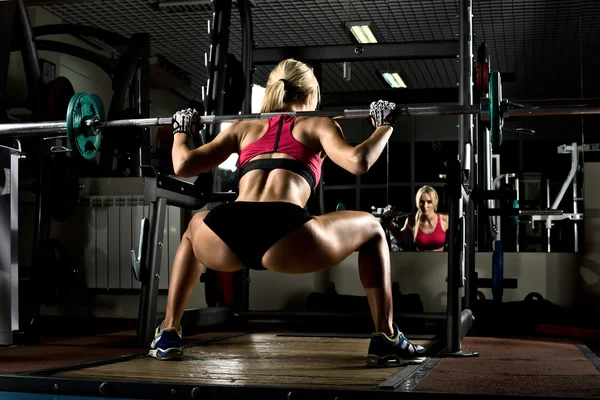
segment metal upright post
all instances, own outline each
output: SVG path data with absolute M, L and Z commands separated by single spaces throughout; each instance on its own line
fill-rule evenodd
M 490 140 L 485 137 L 485 124 L 477 118 L 474 122 L 474 129 L 477 134 L 476 138 L 477 169 L 476 178 L 477 189 L 485 190 L 486 169 L 485 156 L 485 142 Z M 478 251 L 482 252 L 487 250 L 486 241 L 487 236 L 485 233 L 486 223 L 486 219 L 483 215 L 484 203 L 478 200 L 476 208 L 477 212 L 477 235 Z M 477 54 L 477 75 L 484 72 L 482 70 L 488 62 L 488 58 L 487 47 L 485 43 L 480 43 Z M 477 91 L 474 95 L 473 102 L 480 102 L 485 96 L 485 91 Z
M 460 299 L 460 278 L 461 256 L 463 249 L 461 225 L 462 218 L 461 213 L 462 209 L 461 204 L 461 172 L 460 160 L 453 160 L 448 163 L 447 180 L 449 201 L 448 204 L 449 222 L 448 233 L 448 266 L 447 289 L 447 330 L 446 353 L 456 353 L 461 350 L 460 335 L 460 314 L 462 309 Z
M 577 175 L 577 171 L 579 168 L 579 154 L 580 148 L 575 141 L 572 145 L 572 165 L 576 166 L 576 171 L 573 176 L 572 187 L 573 213 L 574 214 L 578 214 L 578 198 Z M 578 224 L 577 220 L 573 220 L 574 228 L 574 252 L 579 252 Z
M 150 35 L 145 33 L 135 35 L 135 38 L 138 39 L 142 49 L 141 56 L 139 60 L 138 79 L 138 112 L 141 118 L 150 118 L 150 71 L 149 67 L 150 51 Z M 136 170 L 134 176 L 145 176 L 144 171 L 151 170 L 151 148 L 152 148 L 150 131 L 150 127 L 144 127 L 142 137 L 142 144 L 139 150 L 138 156 L 139 160 L 134 163 Z
M 48 148 L 44 140 L 40 140 L 35 143 L 30 153 L 34 173 L 37 177 L 38 189 L 35 195 L 36 220 L 34 224 L 33 243 L 30 271 L 35 270 L 43 260 L 40 259 L 40 250 L 47 239 L 50 231 L 50 216 L 48 212 L 48 202 L 46 198 L 48 191 L 46 179 L 45 161 L 49 159 Z M 23 0 L 17 0 L 17 17 L 19 22 L 21 37 L 21 52 L 25 69 L 25 74 L 28 88 L 29 106 L 32 112 L 33 120 L 38 121 L 42 120 L 39 91 L 42 80 L 40 64 L 27 9 Z M 39 291 L 34 289 L 30 300 L 30 326 L 23 328 L 33 335 L 32 330 L 38 315 L 40 306 Z
M 460 67 L 461 75 L 459 91 L 459 101 L 464 105 L 473 105 L 473 68 L 474 64 L 473 49 L 472 6 L 472 0 L 468 0 L 461 4 L 460 19 L 459 25 L 461 29 L 459 41 L 460 53 Z M 475 268 L 475 258 L 476 226 L 475 203 L 472 196 L 469 196 L 466 205 L 464 220 L 464 231 L 463 256 L 465 269 L 460 284 L 465 284 L 465 308 L 471 308 L 472 293 L 475 294 L 477 290 L 477 284 Z M 462 166 L 470 190 L 476 185 L 475 151 L 473 133 L 473 115 L 462 115 L 460 123 L 460 136 L 465 138 Z
M 516 192 L 516 197 L 517 203 L 519 208 L 521 208 L 520 197 L 520 180 L 516 174 L 517 177 L 514 180 L 514 184 Z M 520 252 L 520 224 L 517 219 L 516 228 L 516 252 Z
M 161 198 L 151 202 L 149 208 L 149 228 L 141 266 L 140 276 L 140 280 L 142 284 L 140 296 L 139 311 L 139 322 L 137 336 L 138 342 L 141 344 L 149 345 L 153 338 L 153 334 L 156 327 L 156 312 L 160 275 L 160 263 L 164 238 L 164 223 L 166 219 L 167 201 L 165 198 Z
M 460 73 L 459 82 L 459 105 L 473 105 L 473 59 L 472 0 L 459 0 L 459 69 Z M 464 210 L 460 207 L 458 217 L 463 219 L 462 226 L 464 230 L 460 245 L 461 254 L 460 263 L 452 268 L 460 268 L 462 272 L 457 283 L 460 287 L 464 287 L 466 281 L 465 295 L 469 303 L 468 296 L 472 284 L 477 284 L 469 279 L 475 271 L 474 261 L 474 243 L 476 238 L 473 234 L 475 228 L 474 224 L 475 212 L 473 201 L 470 195 Z M 473 116 L 468 114 L 459 116 L 459 152 L 461 167 L 460 185 L 468 184 L 469 188 L 473 187 L 473 174 L 471 170 L 473 166 Z M 459 201 L 464 205 L 461 191 Z M 454 351 L 460 350 L 460 340 L 458 346 Z M 460 290 L 458 294 L 460 303 Z
M 474 252 L 474 240 L 472 219 L 474 218 L 473 198 L 469 194 L 464 217 L 463 214 L 463 189 L 466 183 L 467 193 L 471 193 L 472 181 L 471 171 L 473 158 L 473 116 L 464 115 L 459 118 L 459 139 L 458 160 L 452 160 L 448 166 L 449 220 L 448 238 L 449 242 L 448 258 L 447 307 L 447 339 L 445 355 L 450 356 L 477 356 L 477 352 L 463 352 L 461 348 L 461 341 L 472 325 L 472 312 L 468 309 L 462 310 L 461 297 L 461 290 L 467 277 L 465 270 L 465 263 L 469 263 L 466 271 L 474 271 L 474 257 L 465 255 Z M 472 0 L 459 0 L 459 46 L 460 50 L 459 59 L 460 66 L 459 93 L 459 99 L 460 105 L 472 106 L 473 96 L 472 84 L 473 80 L 472 27 Z
M 245 81 L 244 101 L 242 105 L 242 114 L 250 114 L 252 111 L 252 97 L 253 75 L 253 52 L 254 48 L 252 19 L 251 10 L 251 2 L 248 0 L 238 0 L 238 5 L 242 28 L 242 64 L 244 73 Z
M 0 172 L 4 184 L 0 186 L 0 272 L 2 276 L 0 280 L 0 345 L 13 345 L 13 332 L 19 330 L 19 261 L 18 257 L 19 195 L 19 161 L 20 155 L 17 153 L 9 154 L 4 150 L 0 150 Z
M 551 251 L 551 236 L 552 220 L 551 216 L 547 216 L 545 225 L 547 236 L 546 234 L 547 248 L 547 252 L 550 253 Z M 551 204 L 550 181 L 549 179 L 546 179 L 546 203 L 547 209 L 551 209 Z
M 459 0 L 459 68 L 459 105 L 473 105 L 473 48 L 472 39 L 473 35 L 472 24 L 472 0 Z M 459 157 L 464 171 L 466 166 L 471 167 L 471 161 L 465 158 L 467 152 L 466 148 L 473 145 L 473 114 L 464 114 L 459 117 Z
M 13 40 L 15 23 L 16 21 L 16 2 L 0 2 L 0 36 L 2 39 L 0 42 L 0 123 L 8 122 L 6 112 L 4 109 L 7 105 L 5 99 L 8 77 L 8 70 L 11 53 L 11 45 Z
M 226 66 L 228 50 L 230 25 L 232 4 L 232 0 L 213 0 L 213 20 L 211 32 L 212 43 L 210 51 L 210 57 L 208 65 L 208 73 L 209 79 L 207 87 L 207 93 L 205 101 L 205 110 L 207 115 L 219 115 L 223 114 Z M 208 128 L 208 132 L 206 140 L 208 142 L 212 141 L 220 131 L 220 124 L 211 124 Z
M 18 8 L 17 12 L 21 28 L 21 53 L 23 58 L 23 62 L 25 66 L 25 73 L 28 86 L 28 92 L 30 105 L 34 119 L 41 119 L 40 110 L 39 95 L 38 95 L 42 79 L 41 76 L 40 65 L 37 50 L 35 44 L 27 10 L 23 0 L 18 0 L 17 3 Z
M 245 91 L 244 100 L 242 106 L 242 114 L 250 114 L 252 110 L 253 65 L 252 60 L 254 47 L 251 8 L 251 4 L 249 0 L 238 0 L 238 7 L 240 14 L 242 29 L 242 63 L 245 80 Z M 234 287 L 239 294 L 236 303 L 241 310 L 245 311 L 249 311 L 250 275 L 248 268 L 244 268 L 234 274 Z

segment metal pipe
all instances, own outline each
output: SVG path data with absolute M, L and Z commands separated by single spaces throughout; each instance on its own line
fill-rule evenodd
M 576 173 L 573 178 L 572 190 L 573 202 L 573 213 L 576 214 L 578 213 L 578 196 L 577 177 Z M 574 220 L 573 224 L 574 228 L 574 252 L 579 252 L 578 233 L 578 222 Z M 579 167 L 579 148 L 577 143 L 573 143 L 573 156 L 575 160 L 575 164 Z
M 459 81 L 459 104 L 462 106 L 469 106 L 473 104 L 473 51 L 472 38 L 473 34 L 472 23 L 472 0 L 459 0 L 459 68 L 460 72 Z M 463 114 L 459 120 L 459 158 L 463 164 L 461 169 L 470 171 L 470 165 L 466 165 L 467 157 L 465 146 L 473 144 L 473 117 L 469 114 Z
M 504 179 L 506 184 L 508 184 L 510 178 L 515 178 L 517 174 L 513 173 L 505 173 L 507 174 L 502 174 L 497 176 L 493 181 L 493 186 L 495 191 L 496 190 L 500 181 Z
M 137 334 L 137 339 L 140 344 L 148 345 L 152 340 L 156 323 L 156 313 L 160 274 L 160 264 L 164 239 L 164 223 L 166 219 L 167 205 L 167 199 L 161 197 L 158 201 L 152 202 L 149 207 L 149 219 L 150 223 L 147 243 L 145 244 L 146 254 L 144 258 L 144 263 L 141 267 L 141 281 L 142 285 L 140 295 L 139 309 L 138 313 L 139 322 Z
M 150 34 L 139 34 L 134 37 L 139 40 L 142 50 L 139 62 L 139 81 L 138 79 L 139 88 L 138 109 L 139 115 L 145 118 L 150 117 L 150 107 L 151 101 L 150 86 L 151 82 L 150 73 Z M 151 155 L 152 145 L 150 135 L 150 131 L 147 127 L 143 132 L 142 139 L 142 144 L 137 155 L 136 172 L 133 176 L 143 176 L 142 168 L 148 168 L 151 164 Z
M 591 105 L 584 104 L 580 105 L 564 105 L 553 107 L 539 107 L 530 109 L 526 108 L 510 107 L 507 110 L 504 114 L 504 117 L 517 117 L 540 116 L 576 115 L 585 115 L 600 114 L 600 106 L 596 105 Z
M 233 311 L 233 317 L 248 320 L 298 320 L 305 322 L 309 320 L 320 319 L 328 321 L 339 319 L 346 319 L 350 320 L 363 317 L 367 319 L 373 318 L 368 313 L 352 312 L 292 312 L 277 310 L 251 310 L 249 311 Z M 437 321 L 444 322 L 447 318 L 446 313 L 413 313 L 395 312 L 394 317 L 398 319 L 407 320 L 418 320 Z
M 248 114 L 252 112 L 252 96 L 253 74 L 253 64 L 252 64 L 254 44 L 253 37 L 253 29 L 251 9 L 251 5 L 250 0 L 238 0 L 238 6 L 242 28 L 242 63 L 245 80 L 245 95 L 242 107 L 242 114 Z
M 563 210 L 553 209 L 550 209 L 546 210 L 520 210 L 519 212 L 519 216 L 556 216 L 563 215 Z
M 501 218 L 502 217 L 498 216 L 494 218 L 495 240 L 501 240 Z M 501 173 L 500 156 L 491 154 L 492 161 L 495 166 L 495 172 L 498 176 Z M 498 200 L 492 200 L 493 207 L 497 209 Z M 494 191 L 496 188 L 496 184 L 493 178 L 491 184 Z M 490 141 L 488 143 L 491 152 L 492 145 Z M 489 176 L 492 177 L 494 175 Z
M 493 164 L 492 145 L 490 140 L 484 140 L 484 145 L 483 143 L 484 150 L 482 162 L 485 164 L 485 174 L 483 178 L 483 188 L 487 191 L 492 190 L 493 186 Z M 486 244 L 486 248 L 490 248 L 488 243 L 490 243 L 497 239 L 498 232 L 496 218 L 491 215 L 488 220 L 491 241 Z M 495 204 L 494 200 L 487 200 L 487 208 L 494 208 Z M 489 139 L 489 131 L 487 127 L 484 127 L 484 137 Z
M 224 106 L 224 96 L 226 77 L 226 65 L 229 48 L 229 40 L 232 0 L 215 0 L 212 2 L 213 8 L 213 20 L 211 34 L 211 43 L 208 73 L 207 94 L 205 101 L 205 111 L 207 115 L 218 115 L 222 114 Z M 207 130 L 206 141 L 210 142 L 217 136 L 220 131 L 219 121 L 214 123 L 218 126 L 209 126 Z
M 552 223 L 550 218 L 546 219 L 547 241 L 547 253 L 551 252 L 551 231 Z M 547 208 L 550 208 L 550 180 L 546 178 L 546 202 Z
M 447 172 L 448 202 L 448 214 L 449 218 L 447 234 L 448 243 L 447 310 L 446 351 L 450 353 L 456 353 L 461 350 L 460 331 L 460 316 L 462 309 L 460 290 L 462 285 L 461 278 L 461 272 L 464 248 L 463 234 L 462 230 L 463 224 L 461 190 L 462 186 L 461 182 L 462 168 L 459 160 L 452 160 L 448 162 Z
M 21 27 L 21 42 L 22 46 L 21 51 L 25 68 L 26 80 L 28 84 L 28 91 L 30 104 L 34 119 L 40 119 L 40 102 L 39 93 L 42 82 L 38 52 L 36 48 L 27 10 L 24 0 L 17 0 L 17 11 L 18 17 Z
M 484 214 L 497 216 L 501 217 L 514 216 L 560 216 L 564 215 L 563 210 L 552 209 L 538 210 L 521 210 L 513 208 L 503 208 L 498 209 L 492 209 L 484 210 Z
M 521 207 L 520 200 L 520 179 L 515 177 L 514 182 L 516 193 L 517 206 Z M 516 231 L 516 252 L 520 252 L 520 226 L 517 220 Z
M 556 209 L 561 202 L 567 189 L 575 175 L 577 171 L 578 164 L 577 155 L 577 145 L 578 144 L 574 143 L 571 149 L 571 168 L 568 175 L 563 184 L 560 191 L 556 198 L 552 204 L 551 208 Z

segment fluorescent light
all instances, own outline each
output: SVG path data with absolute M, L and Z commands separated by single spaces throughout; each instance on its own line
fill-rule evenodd
M 403 80 L 397 72 L 382 72 L 383 77 L 389 85 L 393 88 L 407 88 L 407 87 Z
M 358 42 L 362 44 L 365 43 L 377 43 L 377 39 L 369 27 L 370 23 L 362 21 L 363 22 L 347 22 L 346 25 L 350 30 L 353 35 Z

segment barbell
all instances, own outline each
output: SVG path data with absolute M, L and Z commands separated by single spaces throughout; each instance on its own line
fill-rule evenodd
M 172 118 L 149 118 L 106 121 L 104 107 L 99 97 L 95 94 L 77 93 L 70 100 L 65 121 L 0 124 L 0 136 L 12 136 L 66 132 L 71 146 L 86 160 L 93 159 L 100 147 L 102 129 L 117 127 L 142 127 L 165 126 L 172 124 Z M 499 72 L 491 72 L 489 83 L 489 98 L 484 98 L 479 105 L 432 105 L 397 107 L 392 116 L 394 119 L 411 116 L 436 116 L 473 114 L 489 124 L 490 132 L 490 139 L 494 151 L 497 151 L 502 143 L 502 130 L 504 118 L 513 116 L 518 117 L 553 115 L 567 115 L 600 114 L 600 105 L 589 104 L 538 106 L 516 104 L 502 98 L 501 78 Z M 348 110 L 327 111 L 285 112 L 291 116 L 327 117 L 336 119 L 369 118 L 369 109 L 346 109 Z M 229 123 L 245 120 L 269 119 L 283 112 L 240 115 L 207 115 L 200 118 L 200 124 L 212 124 Z

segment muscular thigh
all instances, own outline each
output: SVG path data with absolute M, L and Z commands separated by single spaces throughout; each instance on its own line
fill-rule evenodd
M 370 214 L 358 211 L 341 211 L 315 217 L 300 228 L 281 239 L 268 250 L 263 257 L 263 266 L 268 269 L 279 272 L 295 274 L 314 272 L 330 268 L 340 263 L 352 253 L 377 235 L 383 234 L 383 230 L 377 220 Z
M 208 214 L 208 210 L 195 214 L 190 223 L 188 230 L 194 254 L 199 261 L 208 268 L 218 271 L 225 272 L 233 272 L 244 268 L 238 258 L 229 248 L 204 222 L 204 217 Z

